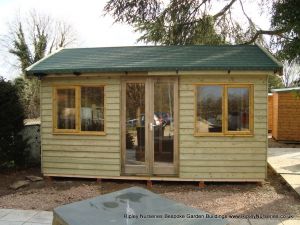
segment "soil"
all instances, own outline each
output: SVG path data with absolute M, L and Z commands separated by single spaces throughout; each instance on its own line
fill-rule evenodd
M 296 142 L 282 141 L 277 141 L 272 138 L 269 138 L 268 141 L 268 147 L 271 148 L 300 148 L 300 142 Z
M 300 217 L 300 196 L 285 183 L 285 182 L 269 168 L 267 181 L 261 184 L 255 183 L 207 183 L 205 188 L 200 189 L 196 182 L 154 182 L 151 191 L 160 194 L 165 197 L 208 212 L 217 215 L 230 215 L 235 214 L 252 215 L 256 214 L 265 215 L 290 215 L 294 217 Z M 15 190 L 9 189 L 9 185 L 18 180 L 24 180 L 26 175 L 32 175 L 41 176 L 39 168 L 13 172 L 8 172 L 0 174 L 0 208 L 36 209 L 37 210 L 51 210 L 56 207 L 62 205 L 101 195 L 133 186 L 137 186 L 146 188 L 146 182 L 114 180 L 103 180 L 98 184 L 95 179 L 86 179 L 56 178 L 50 183 L 47 181 L 30 182 L 29 186 Z

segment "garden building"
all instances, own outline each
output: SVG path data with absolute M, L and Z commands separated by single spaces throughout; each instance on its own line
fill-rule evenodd
M 206 181 L 261 181 L 266 178 L 267 168 L 267 137 L 268 75 L 281 72 L 283 66 L 266 51 L 258 45 L 225 45 L 221 46 L 145 46 L 63 49 L 39 61 L 27 69 L 27 76 L 37 76 L 41 81 L 41 129 L 42 171 L 45 176 L 83 177 L 92 178 L 158 180 Z
M 271 99 L 268 106 L 272 108 L 271 110 L 270 119 L 272 119 L 272 137 L 277 140 L 282 141 L 300 141 L 300 87 L 294 87 L 292 88 L 273 89 Z

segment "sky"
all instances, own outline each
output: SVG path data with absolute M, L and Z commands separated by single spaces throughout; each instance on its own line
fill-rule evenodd
M 103 16 L 102 10 L 106 1 L 102 0 L 33 0 L 0 0 L 0 35 L 6 34 L 8 29 L 8 23 L 14 19 L 17 14 L 24 14 L 33 9 L 40 13 L 49 15 L 54 18 L 65 22 L 73 26 L 78 36 L 78 42 L 76 43 L 76 47 L 93 47 L 116 46 L 122 46 L 141 45 L 141 43 L 137 43 L 138 34 L 134 32 L 133 28 L 128 25 L 122 24 L 114 24 L 111 16 Z M 2 47 L 0 47 L 0 75 L 5 77 L 7 79 L 12 79 L 18 75 L 18 71 L 13 65 L 9 65 L 14 60 L 12 59 L 7 60 L 8 55 Z
M 136 41 L 140 34 L 134 32 L 133 28 L 130 25 L 113 23 L 112 17 L 108 16 L 103 16 L 103 8 L 107 0 L 25 0 L 0 0 L 0 37 L 8 33 L 8 23 L 12 21 L 18 14 L 23 15 L 34 9 L 38 13 L 49 15 L 55 19 L 64 21 L 72 26 L 75 30 L 78 37 L 78 41 L 76 47 L 93 47 L 120 46 L 145 45 L 144 43 L 137 43 Z M 7 50 L 0 46 L 0 76 L 3 76 L 7 79 L 14 79 L 20 72 L 12 65 L 14 60 L 7 52 Z M 268 28 L 269 24 L 267 18 L 261 17 L 258 13 L 258 9 L 254 7 L 254 0 L 250 0 L 247 9 L 247 13 L 259 23 L 262 28 Z

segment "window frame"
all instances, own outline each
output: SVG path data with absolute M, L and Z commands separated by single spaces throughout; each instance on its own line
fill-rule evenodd
M 53 111 L 52 109 L 53 115 L 52 114 L 53 126 L 53 134 L 62 134 L 83 135 L 99 135 L 101 136 L 106 135 L 106 101 L 105 88 L 105 84 L 94 85 L 92 84 L 79 84 L 75 85 L 54 85 L 52 88 L 52 104 Z M 81 131 L 81 87 L 96 87 L 103 88 L 103 97 L 104 117 L 104 130 L 102 131 Z M 57 90 L 59 90 L 60 89 L 75 89 L 75 129 L 58 129 L 57 126 Z
M 252 83 L 197 83 L 195 84 L 194 85 L 194 136 L 253 136 L 254 134 L 254 91 L 253 93 L 254 84 Z M 223 88 L 222 101 L 222 132 L 217 133 L 211 132 L 212 133 L 206 132 L 199 132 L 197 126 L 197 111 L 198 113 L 197 103 L 198 99 L 197 98 L 197 88 L 201 86 L 222 86 Z M 249 130 L 245 131 L 228 131 L 228 88 L 248 88 L 249 90 Z

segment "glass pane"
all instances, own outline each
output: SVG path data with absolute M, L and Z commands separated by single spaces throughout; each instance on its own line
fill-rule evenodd
M 215 85 L 215 86 L 209 85 L 211 86 L 201 86 L 197 87 L 197 112 L 196 131 L 203 133 L 222 133 L 222 103 L 223 87 Z
M 173 163 L 174 129 L 174 83 L 169 83 L 163 82 L 165 83 L 155 83 L 154 88 L 154 113 L 153 117 L 154 141 L 154 161 L 157 162 Z
M 104 87 L 81 87 L 81 111 L 80 115 L 81 119 L 81 131 L 104 131 Z
M 249 88 L 228 88 L 228 130 L 231 131 L 245 131 L 249 130 Z
M 126 88 L 126 164 L 135 165 L 143 164 L 145 161 L 145 83 L 127 83 Z
M 57 92 L 57 128 L 60 129 L 75 129 L 75 114 L 76 116 L 75 107 L 75 89 L 58 89 Z

